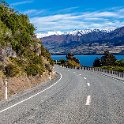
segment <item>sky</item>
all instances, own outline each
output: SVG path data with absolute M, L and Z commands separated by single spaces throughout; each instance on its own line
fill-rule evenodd
M 114 29 L 119 27 L 124 26 L 124 0 L 6 0 L 7 3 L 9 3 L 10 7 L 14 8 L 15 10 L 28 15 L 30 19 L 30 22 L 33 23 L 36 29 L 36 33 L 44 33 L 57 31 L 60 32 L 65 32 L 74 30 L 95 29 Z

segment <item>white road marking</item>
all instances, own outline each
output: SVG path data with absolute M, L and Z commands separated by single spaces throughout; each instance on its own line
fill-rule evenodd
M 84 77 L 85 80 L 88 78 Z
M 79 75 L 81 75 L 80 73 Z
M 60 76 L 61 76 L 59 80 L 55 83 L 49 87 L 45 89 L 44 90 L 37 93 L 38 94 L 33 95 L 28 98 L 21 101 L 11 106 L 6 108 L 6 109 L 1 110 L 0 113 L 4 112 L 22 103 L 30 99 L 35 97 L 40 94 L 46 91 L 47 90 L 48 90 L 57 84 L 62 78 L 62 74 L 60 72 Z
M 87 83 L 88 86 L 90 86 L 90 83 Z
M 73 73 L 75 73 L 74 71 Z
M 88 105 L 86 106 L 90 105 L 91 101 L 91 96 L 89 96 L 91 95 L 87 96 L 86 104 L 84 105 Z
M 68 71 L 70 71 L 69 69 Z

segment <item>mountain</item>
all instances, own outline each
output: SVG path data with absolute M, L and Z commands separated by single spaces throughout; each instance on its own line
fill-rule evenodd
M 69 34 L 70 35 L 80 35 L 78 36 L 82 35 L 87 34 L 94 31 L 100 31 L 107 32 L 114 31 L 112 29 L 110 30 L 107 29 L 107 30 L 91 29 L 79 30 L 77 30 L 75 28 L 75 30 L 68 32 L 54 31 L 50 31 L 46 33 L 36 33 L 37 37 L 40 38 L 46 37 L 54 35 L 65 35 Z
M 59 34 L 50 35 L 46 37 L 43 37 L 41 38 L 42 42 L 45 46 L 51 52 L 49 53 L 56 54 L 65 54 L 69 52 L 71 52 L 75 54 L 102 54 L 105 50 L 109 50 L 111 53 L 115 53 L 118 54 L 123 53 L 124 49 L 124 27 L 119 28 L 114 30 L 102 30 L 98 29 L 88 30 L 90 29 L 84 30 L 76 30 L 69 32 L 68 32 L 61 34 L 57 35 Z

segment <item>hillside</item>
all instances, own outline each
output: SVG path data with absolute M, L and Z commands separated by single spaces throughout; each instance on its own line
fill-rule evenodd
M 71 52 L 75 54 L 104 54 L 102 53 L 106 50 L 109 50 L 111 53 L 122 54 L 124 53 L 124 27 L 122 27 L 117 29 L 108 31 L 106 30 L 101 30 L 97 29 L 85 31 L 79 30 L 62 34 L 60 35 L 55 35 L 55 34 L 50 36 L 44 37 L 41 38 L 42 41 L 46 48 L 48 48 L 51 53 L 54 54 L 65 54 L 69 52 Z
M 34 32 L 35 30 L 34 26 L 30 23 L 28 18 L 27 16 L 20 13 L 15 12 L 13 9 L 9 8 L 7 4 L 5 3 L 1 3 L 0 6 L 0 88 L 2 88 L 2 78 L 7 78 L 11 85 L 11 89 L 9 89 L 10 94 L 16 93 L 27 88 L 32 87 L 33 83 L 37 84 L 38 80 L 41 84 L 41 81 L 48 79 L 49 75 L 52 71 L 53 62 L 47 49 L 44 48 L 39 39 L 37 39 Z M 1 91 L 0 93 L 0 98 L 1 96 Z M 42 75 L 42 80 L 41 78 Z

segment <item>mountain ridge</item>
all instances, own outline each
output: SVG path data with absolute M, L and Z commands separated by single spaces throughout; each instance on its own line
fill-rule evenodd
M 108 30 L 108 29 L 103 30 L 101 29 L 88 29 L 80 30 L 74 29 L 76 30 L 64 32 L 60 31 L 50 31 L 46 33 L 36 33 L 37 37 L 39 38 L 48 37 L 54 35 L 69 35 L 67 34 L 71 35 L 75 35 L 79 34 L 83 35 L 94 31 L 98 31 L 109 32 L 114 30 L 112 29 Z
M 52 35 L 45 37 L 41 38 L 42 42 L 46 48 L 51 52 L 49 53 L 56 54 L 66 54 L 69 52 L 71 52 L 75 54 L 101 54 L 106 50 L 110 51 L 111 53 L 122 54 L 123 54 L 124 48 L 124 27 L 121 27 L 114 30 L 99 30 L 101 29 L 88 30 L 88 32 L 87 32 L 80 30 L 73 31 L 73 35 L 72 32 L 70 33 L 58 35 Z

